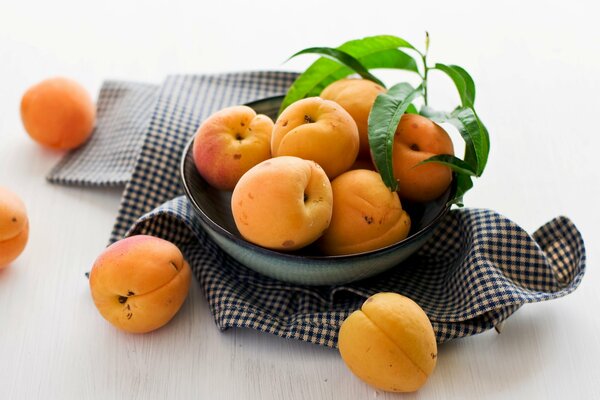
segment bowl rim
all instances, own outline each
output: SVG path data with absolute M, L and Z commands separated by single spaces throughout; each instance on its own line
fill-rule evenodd
M 186 196 L 201 219 L 206 224 L 215 232 L 235 243 L 259 252 L 267 256 L 295 260 L 304 260 L 308 259 L 317 260 L 343 260 L 367 258 L 392 251 L 398 247 L 402 247 L 416 241 L 426 234 L 437 225 L 440 220 L 446 216 L 452 206 L 451 202 L 447 201 L 434 218 L 426 225 L 418 231 L 402 240 L 378 249 L 356 253 L 341 255 L 304 255 L 292 253 L 288 253 L 269 249 L 253 243 L 237 236 L 214 221 L 211 217 L 206 214 L 202 208 L 196 201 L 188 184 L 185 172 L 186 159 L 193 145 L 196 134 L 194 134 L 188 141 L 183 150 L 180 161 L 179 174 L 180 182 Z M 267 97 L 243 104 L 250 107 L 255 104 L 267 101 L 274 101 L 279 98 L 283 99 L 284 96 L 279 95 Z M 450 187 L 449 199 L 452 199 L 456 190 L 456 180 L 454 175 Z

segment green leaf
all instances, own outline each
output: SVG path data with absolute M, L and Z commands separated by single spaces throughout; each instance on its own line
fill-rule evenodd
M 418 73 L 418 67 L 414 58 L 408 54 L 400 50 L 394 48 L 394 49 L 383 50 L 366 56 L 360 57 L 360 61 L 367 69 L 398 69 Z
M 476 90 L 474 81 L 468 72 L 463 68 L 457 65 L 450 65 L 451 69 L 452 68 L 461 75 L 465 82 L 466 88 L 466 95 L 470 100 L 473 107 L 475 100 Z
M 449 123 L 456 127 L 465 142 L 465 151 L 464 160 L 471 168 L 471 170 L 475 172 L 475 176 L 481 176 L 486 165 L 490 149 L 489 136 L 487 130 L 473 109 L 469 108 L 460 107 L 456 109 L 451 113 L 439 112 L 428 106 L 423 106 L 419 113 L 437 123 Z
M 458 91 L 461 101 L 463 107 L 473 107 L 475 93 L 474 92 L 474 85 L 472 80 L 468 74 L 461 68 L 455 68 L 455 66 L 448 65 L 437 63 L 433 69 L 439 70 L 445 73 L 451 78 L 455 85 Z M 465 75 L 463 75 L 463 71 L 468 77 L 466 81 Z M 470 83 L 466 83 L 468 79 Z
M 469 108 L 459 107 L 451 113 L 439 112 L 428 106 L 423 106 L 420 111 L 420 114 L 438 123 L 442 123 L 446 122 L 455 126 L 465 141 L 465 150 L 464 161 L 454 157 L 453 165 L 446 164 L 456 172 L 455 175 L 457 189 L 453 198 L 450 203 L 462 206 L 462 200 L 465 193 L 473 187 L 472 175 L 478 177 L 482 175 L 486 165 L 490 148 L 489 133 L 477 115 L 473 108 Z M 437 156 L 424 161 L 425 162 L 433 162 Z
M 433 162 L 448 166 L 450 168 L 454 171 L 466 175 L 473 176 L 477 173 L 472 169 L 471 165 L 467 163 L 461 159 L 456 157 L 452 155 L 444 154 L 436 155 L 424 160 L 417 165 Z
M 472 108 L 464 108 L 460 107 L 451 113 L 451 118 L 446 121 L 455 126 L 465 141 L 465 152 L 464 161 L 471 165 L 477 176 L 481 176 L 487 162 L 489 151 L 489 137 L 486 129 L 477 116 Z
M 471 177 L 467 175 L 461 174 L 455 174 L 456 184 L 456 191 L 453 197 L 449 202 L 451 204 L 456 204 L 461 207 L 465 205 L 463 203 L 463 198 L 466 192 L 473 187 L 473 182 Z
M 405 114 L 418 114 L 418 111 L 415 105 L 411 103 L 412 104 L 409 104 L 405 112 Z
M 391 49 L 363 57 L 359 60 L 367 69 L 402 69 L 417 72 L 417 65 L 415 61 L 412 57 L 398 49 Z M 326 67 L 328 63 L 335 63 L 334 67 L 336 71 L 325 77 L 321 78 L 319 82 L 310 89 L 302 98 L 307 97 L 319 96 L 323 89 L 333 82 L 351 75 L 353 72 L 350 68 L 344 67 L 339 68 L 339 65 L 330 59 L 322 58 L 315 63 L 319 65 L 319 69 L 324 66 Z M 314 77 L 308 76 L 309 80 Z M 290 91 L 296 88 L 292 87 Z
M 352 70 L 328 58 L 321 57 L 312 64 L 307 70 L 297 77 L 293 84 L 290 87 L 281 105 L 280 112 L 290 104 L 305 97 L 318 96 L 323 89 L 331 83 L 352 74 Z
M 480 166 L 479 177 L 483 172 L 487 163 L 488 158 L 490 149 L 490 144 L 489 133 L 487 129 L 479 117 L 475 112 L 475 110 L 473 110 L 482 135 L 482 152 L 484 155 L 483 163 Z
M 395 98 L 402 99 L 406 97 L 406 95 L 415 90 L 410 84 L 406 83 L 400 83 L 395 85 L 388 89 L 389 90 L 385 93 L 389 96 Z
M 393 191 L 397 190 L 398 184 L 394 177 L 392 160 L 393 150 L 393 143 L 396 130 L 402 116 L 410 105 L 413 100 L 423 94 L 421 85 L 415 89 L 410 85 L 406 83 L 401 83 L 394 86 L 386 93 L 379 94 L 376 99 L 369 115 L 368 124 L 368 130 L 369 142 L 373 156 L 373 160 L 376 167 L 382 177 L 384 183 Z
M 412 57 L 397 49 L 406 48 L 417 51 L 411 44 L 401 38 L 388 35 L 380 35 L 349 41 L 336 48 L 356 58 L 366 69 L 385 68 L 401 69 L 418 73 L 418 68 L 416 62 Z M 289 89 L 281 105 L 280 112 L 290 104 L 305 97 L 318 95 L 328 84 L 352 74 L 353 70 L 337 62 L 327 58 L 321 57 L 308 67 L 295 81 Z
M 312 47 L 299 51 L 289 58 L 293 58 L 299 55 L 306 54 L 319 54 L 330 58 L 339 63 L 344 65 L 359 74 L 362 78 L 370 80 L 384 87 L 385 87 L 384 83 L 382 82 L 368 71 L 358 60 L 349 54 L 341 50 L 327 47 Z
M 450 113 L 445 112 L 436 110 L 431 107 L 427 105 L 423 105 L 419 112 L 420 115 L 432 120 L 433 121 L 438 123 L 447 122 L 451 118 Z

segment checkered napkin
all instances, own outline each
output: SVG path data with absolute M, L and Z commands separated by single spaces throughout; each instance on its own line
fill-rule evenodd
M 284 72 L 249 72 L 217 75 L 168 77 L 160 88 L 142 84 L 107 82 L 100 93 L 97 129 L 88 145 L 67 156 L 49 175 L 51 182 L 96 185 L 127 181 L 111 242 L 126 235 L 147 234 L 162 237 L 177 244 L 184 253 L 203 289 L 218 328 L 243 327 L 332 347 L 336 346 L 338 329 L 343 320 L 369 296 L 382 291 L 398 292 L 415 300 L 429 316 L 439 342 L 475 334 L 496 327 L 522 305 L 564 296 L 577 288 L 585 271 L 585 247 L 580 233 L 567 217 L 557 217 L 530 235 L 513 222 L 491 210 L 466 208 L 451 211 L 436 230 L 430 241 L 415 255 L 396 268 L 370 279 L 334 287 L 309 287 L 290 284 L 265 277 L 247 268 L 228 256 L 206 235 L 179 185 L 178 167 L 183 148 L 204 118 L 223 107 L 284 93 L 297 75 Z
M 97 123 L 95 132 L 87 142 L 77 150 L 65 156 L 50 172 L 47 178 L 50 182 L 71 185 L 103 186 L 124 185 L 130 180 L 132 171 L 141 149 L 146 130 L 149 124 L 157 97 L 159 86 L 143 83 L 111 81 L 105 83 L 101 89 L 97 103 Z

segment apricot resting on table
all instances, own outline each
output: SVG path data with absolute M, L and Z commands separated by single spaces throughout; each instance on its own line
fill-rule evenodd
M 383 87 L 369 80 L 363 79 L 342 79 L 332 83 L 323 90 L 320 95 L 321 98 L 334 101 L 342 106 L 351 116 L 357 124 L 360 140 L 359 158 L 370 159 L 370 149 L 368 137 L 368 118 L 372 107 L 377 95 L 386 91 Z
M 26 131 L 35 141 L 47 147 L 64 150 L 76 148 L 85 142 L 91 134 L 94 126 L 96 113 L 94 104 L 88 92 L 78 83 L 69 79 L 57 77 L 45 80 L 29 88 L 24 95 L 21 102 L 21 117 Z
M 232 190 L 242 175 L 253 166 L 271 157 L 270 143 L 274 122 L 266 115 L 257 115 L 254 110 L 246 106 L 235 106 L 223 109 L 213 114 L 200 125 L 195 137 L 193 147 L 193 154 L 196 167 L 198 171 L 211 186 L 223 190 Z
M 401 392 L 415 391 L 421 387 L 435 368 L 437 357 L 437 347 L 435 335 L 431 324 L 426 314 L 413 300 L 396 293 L 379 293 L 372 296 L 364 302 L 360 310 L 353 312 L 343 323 L 339 331 L 338 346 L 342 358 L 351 371 L 362 380 L 376 388 L 386 391 Z
M 7 266 L 21 254 L 27 244 L 29 231 L 29 224 L 25 206 L 21 199 L 13 192 L 5 188 L 0 186 L 0 270 Z
M 320 165 L 330 179 L 349 169 L 357 157 L 359 146 L 359 140 L 358 129 L 352 117 L 337 103 L 316 97 L 311 97 L 294 102 L 285 109 L 276 120 L 272 135 L 271 150 L 273 156 L 294 156 L 314 161 Z
M 117 328 L 134 333 L 144 333 L 160 328 L 172 319 L 184 302 L 189 290 L 191 279 L 191 270 L 179 249 L 169 241 L 147 235 L 136 235 L 116 242 L 105 249 L 95 262 L 91 271 L 89 282 L 93 300 L 101 315 Z
M 438 163 L 417 164 L 435 155 L 443 154 L 454 155 L 453 143 L 447 132 L 434 122 L 422 116 L 414 114 L 405 114 L 401 118 L 395 134 L 393 146 L 393 166 L 394 176 L 398 182 L 399 187 L 398 191 L 401 198 L 417 202 L 427 202 L 435 199 L 444 193 L 452 181 L 452 172 L 450 168 Z
M 391 191 L 384 183 L 378 172 L 358 169 L 346 172 L 332 180 L 333 208 L 331 223 L 319 242 L 321 248 L 326 255 L 343 255 L 368 251 L 378 249 L 395 243 L 407 237 L 410 230 L 411 222 L 409 215 L 402 207 L 397 193 Z
M 321 167 L 313 161 L 289 156 L 282 156 L 267 160 L 257 165 L 244 174 L 234 189 L 231 200 L 231 206 L 235 223 L 241 234 L 246 240 L 267 248 L 279 250 L 296 250 L 317 240 L 329 225 L 332 211 L 332 193 L 329 179 Z

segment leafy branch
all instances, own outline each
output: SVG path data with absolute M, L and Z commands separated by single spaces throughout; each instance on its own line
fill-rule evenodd
M 474 109 L 476 89 L 474 81 L 468 72 L 460 66 L 437 63 L 431 68 L 428 64 L 428 57 L 430 38 L 426 31 L 425 49 L 423 53 L 404 39 L 389 35 L 372 36 L 347 42 L 336 48 L 324 47 L 312 47 L 295 53 L 291 58 L 306 54 L 317 54 L 321 56 L 302 73 L 291 86 L 281 105 L 280 112 L 290 104 L 305 97 L 318 96 L 325 87 L 335 81 L 356 73 L 364 78 L 385 86 L 370 70 L 382 68 L 404 70 L 416 73 L 422 82 L 415 89 L 407 83 L 399 83 L 377 97 L 372 108 L 369 118 L 369 144 L 371 148 L 374 162 L 385 184 L 392 190 L 397 190 L 398 184 L 393 175 L 392 157 L 393 139 L 402 115 L 406 113 L 416 113 L 415 100 L 422 98 L 424 103 L 418 113 L 438 123 L 446 122 L 456 127 L 465 142 L 465 153 L 462 159 L 449 154 L 436 155 L 425 160 L 421 163 L 433 162 L 448 166 L 455 172 L 456 190 L 451 202 L 461 205 L 464 194 L 473 187 L 472 177 L 480 177 L 486 166 L 490 148 L 489 133 Z M 451 112 L 439 112 L 429 106 L 428 91 L 428 77 L 431 70 L 441 71 L 452 80 L 459 94 L 461 105 Z

